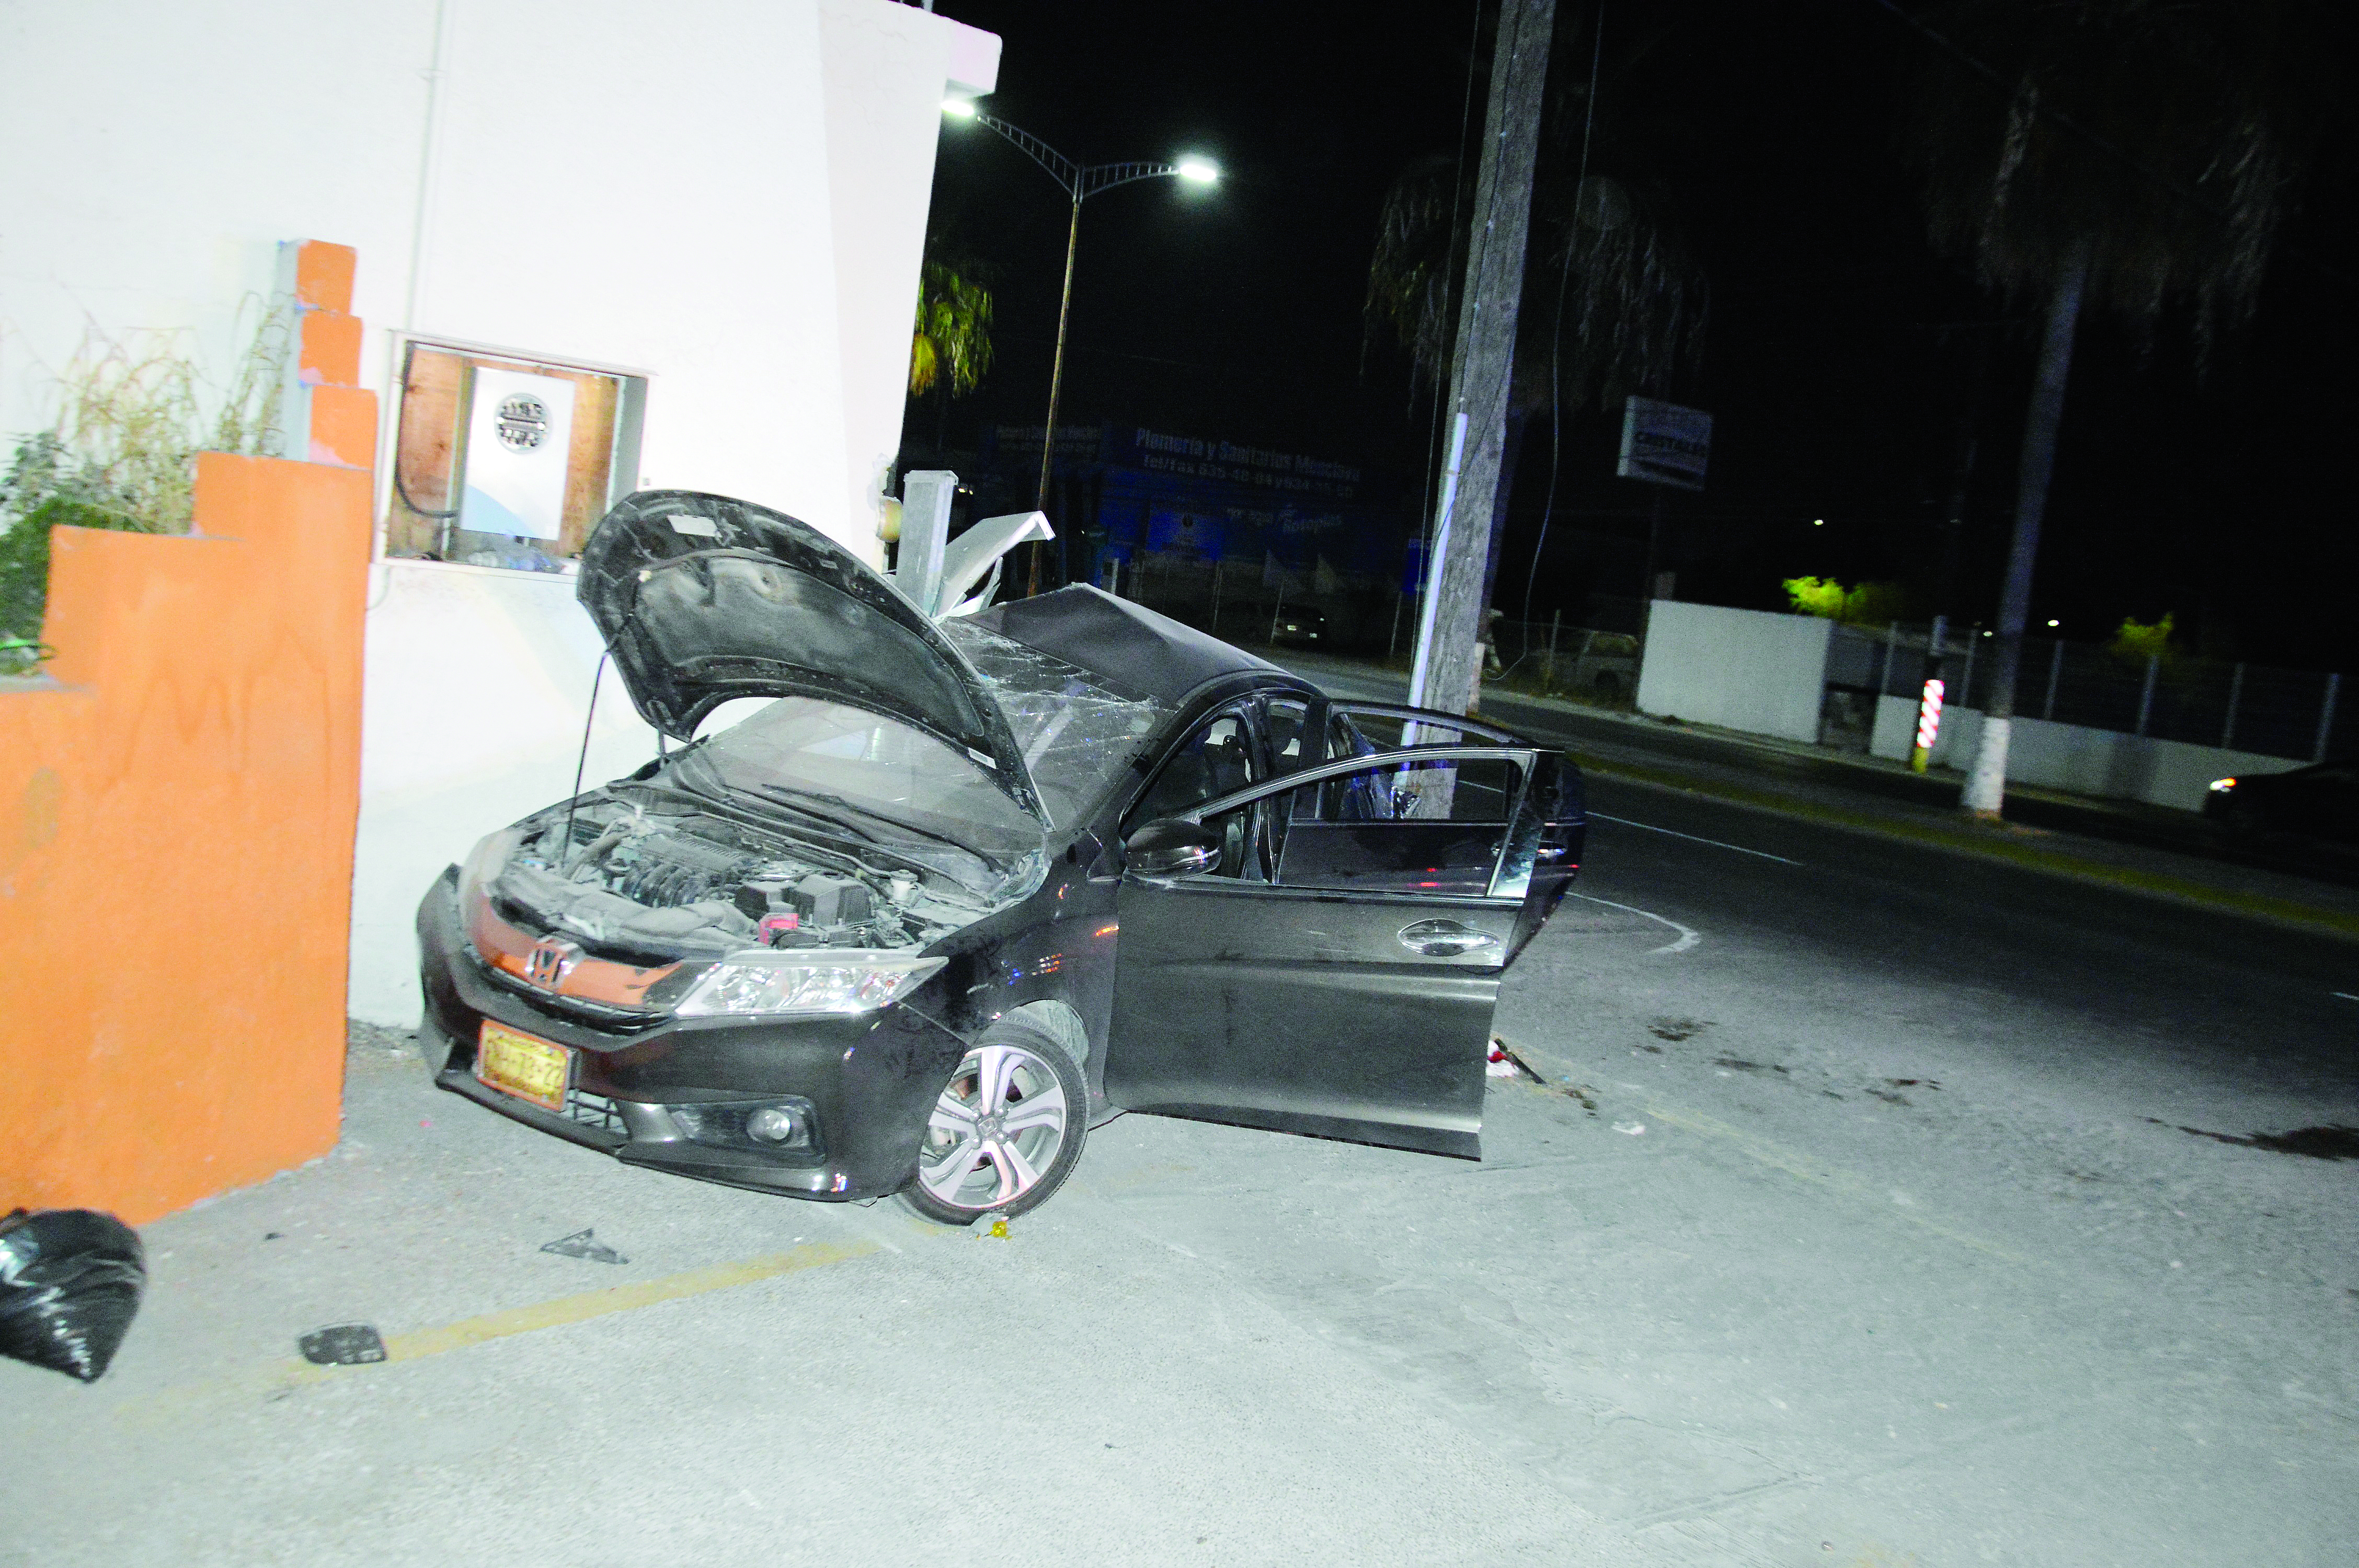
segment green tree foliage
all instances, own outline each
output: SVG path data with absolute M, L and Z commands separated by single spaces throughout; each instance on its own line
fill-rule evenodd
M 2142 665 L 2158 658 L 2167 659 L 2171 655 L 2170 640 L 2174 626 L 2174 616 L 2166 612 L 2156 623 L 2140 623 L 2133 618 L 2125 617 L 2108 644 L 2110 653 Z
M 928 260 L 923 266 L 914 329 L 908 389 L 913 397 L 940 385 L 948 396 L 962 396 L 977 389 L 992 361 L 992 291 L 943 261 Z
M 217 399 L 209 398 L 194 362 L 169 337 L 146 336 L 127 345 L 92 335 L 60 380 L 60 411 L 53 428 L 22 439 L 0 484 L 0 676 L 31 673 L 48 655 L 40 639 L 48 584 L 51 530 L 59 524 L 151 533 L 185 533 L 193 514 L 193 459 L 201 449 L 266 454 L 280 448 L 281 368 L 287 348 L 288 317 L 282 309 L 266 310 L 230 384 Z
M 1837 579 L 1806 576 L 1784 580 L 1783 585 L 1795 611 L 1848 623 L 1884 625 L 1904 618 L 1905 594 L 1901 585 L 1891 582 L 1863 582 L 1847 590 Z

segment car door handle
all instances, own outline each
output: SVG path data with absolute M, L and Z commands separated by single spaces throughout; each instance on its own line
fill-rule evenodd
M 1497 938 L 1452 919 L 1430 919 L 1413 923 L 1398 930 L 1397 940 L 1411 951 L 1427 957 L 1453 957 L 1499 946 Z

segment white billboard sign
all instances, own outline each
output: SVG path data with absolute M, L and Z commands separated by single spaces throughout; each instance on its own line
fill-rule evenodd
M 1634 395 L 1625 400 L 1625 416 L 1616 472 L 1623 477 L 1696 491 L 1703 490 L 1710 449 L 1712 417 L 1708 412 Z
M 474 374 L 459 528 L 473 532 L 544 540 L 558 539 L 561 527 L 576 384 L 568 379 L 501 369 L 479 368 Z

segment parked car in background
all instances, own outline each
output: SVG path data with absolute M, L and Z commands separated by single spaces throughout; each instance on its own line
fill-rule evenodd
M 1607 704 L 1626 701 L 1636 690 L 1640 651 L 1638 639 L 1624 633 L 1585 631 L 1569 663 L 1560 650 L 1557 680 L 1559 687 Z
M 2212 782 L 2204 805 L 2204 816 L 2237 834 L 2247 835 L 2283 833 L 2344 844 L 2359 843 L 2359 766 L 2347 762 L 2331 762 L 2269 774 L 2243 774 Z
M 1477 1158 L 1487 1043 L 1500 978 L 1549 916 L 1577 870 L 1585 823 L 1578 773 L 1562 755 L 1473 719 L 1331 699 L 1288 672 L 1130 602 L 1082 586 L 937 622 L 825 535 L 779 513 L 712 494 L 647 491 L 610 512 L 583 550 L 578 589 L 639 712 L 679 750 L 487 838 L 429 889 L 419 912 L 428 1044 L 440 1087 L 542 1130 L 652 1168 L 788 1195 L 841 1200 L 902 1193 L 921 1214 L 952 1224 L 1037 1205 L 1066 1180 L 1094 1123 L 1130 1109 Z
M 1329 620 L 1323 611 L 1314 605 L 1284 606 L 1273 616 L 1270 641 L 1276 644 L 1316 649 L 1328 644 Z

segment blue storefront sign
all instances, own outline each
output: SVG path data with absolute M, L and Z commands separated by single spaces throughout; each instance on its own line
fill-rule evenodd
M 1092 568 L 1075 567 L 1102 579 L 1111 564 L 1146 557 L 1206 565 L 1222 562 L 1309 589 L 1314 586 L 1390 591 L 1415 524 L 1400 512 L 1397 488 L 1389 477 L 1347 461 L 1132 425 L 1060 427 L 1057 467 L 1060 474 L 1085 479 L 1091 500 Z M 997 471 L 1032 473 L 1038 460 L 1038 427 L 1002 427 L 986 432 L 984 457 Z

